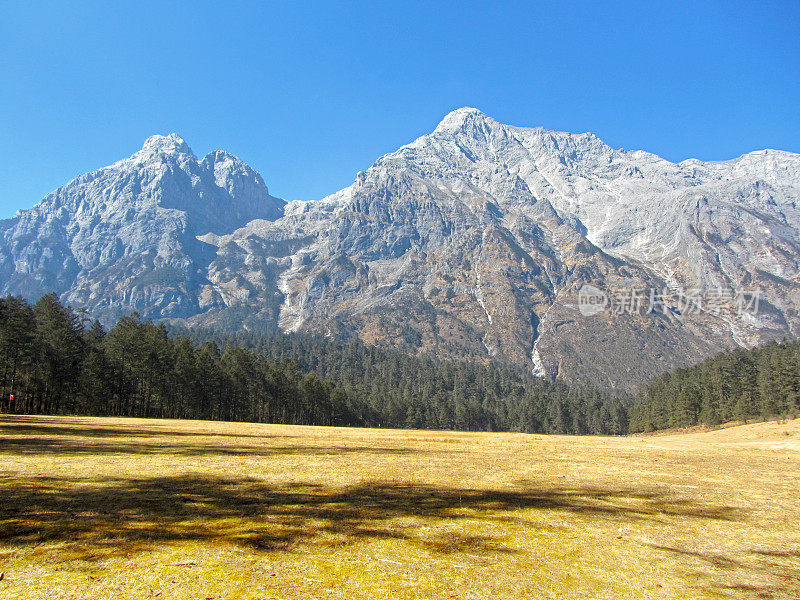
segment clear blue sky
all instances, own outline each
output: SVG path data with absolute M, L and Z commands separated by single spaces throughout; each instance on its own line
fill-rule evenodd
M 691 157 L 717 161 L 766 147 L 800 152 L 800 2 L 433 2 L 221 2 L 40 2 L 0 1 L 0 217 L 7 217 L 76 176 L 132 154 L 153 133 L 179 132 L 199 156 L 219 147 L 238 155 L 262 173 L 273 195 L 312 200 L 344 187 L 381 155 L 431 130 L 446 112 L 464 105 L 475 106 L 502 122 L 577 132 L 592 131 L 614 147 L 645 149 L 676 161 Z

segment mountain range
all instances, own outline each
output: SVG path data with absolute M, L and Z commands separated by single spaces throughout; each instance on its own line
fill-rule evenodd
M 179 135 L 153 136 L 131 157 L 76 179 L 0 225 L 0 292 L 34 299 L 53 290 L 65 301 L 108 323 L 136 309 L 144 317 L 226 331 L 316 331 L 410 352 L 486 362 L 496 360 L 532 369 L 536 374 L 631 391 L 654 375 L 736 346 L 750 347 L 772 339 L 797 337 L 800 317 L 800 155 L 776 150 L 760 150 L 730 161 L 704 162 L 692 158 L 676 164 L 644 151 L 614 150 L 591 133 L 576 134 L 505 125 L 471 107 L 450 112 L 432 132 L 380 158 L 348 187 L 318 201 L 287 201 L 271 196 L 261 176 L 237 157 L 218 150 L 199 160 Z M 583 310 L 581 289 L 602 299 L 596 310 Z M 747 290 L 748 310 L 742 311 L 741 290 Z

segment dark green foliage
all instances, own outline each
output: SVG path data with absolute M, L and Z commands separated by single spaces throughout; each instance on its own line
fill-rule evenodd
M 638 432 L 703 424 L 711 426 L 729 421 L 784 416 L 797 416 L 800 412 L 800 342 L 771 342 L 770 344 L 750 350 L 739 349 L 720 354 L 697 365 L 661 375 L 650 383 L 631 411 L 630 432 Z
M 46 295 L 32 308 L 22 299 L 9 297 L 0 300 L 0 410 L 10 412 L 208 419 L 298 424 L 595 434 L 620 434 L 628 431 L 628 402 L 593 390 L 540 379 L 518 369 L 415 357 L 318 335 L 243 334 L 222 339 L 207 331 L 170 331 L 164 326 L 141 320 L 137 314 L 122 318 L 107 334 L 97 322 L 87 328 L 87 319 L 60 303 L 55 295 Z
M 630 400 L 611 397 L 591 388 L 580 388 L 534 377 L 521 369 L 497 365 L 481 366 L 472 363 L 438 360 L 431 357 L 413 357 L 399 352 L 384 350 L 355 341 L 343 341 L 334 337 L 312 334 L 255 334 L 242 332 L 219 341 L 250 350 L 276 364 L 286 365 L 290 361 L 302 373 L 314 373 L 334 386 L 335 392 L 344 399 L 354 424 L 376 427 L 413 428 L 591 434 L 621 434 L 627 431 Z M 209 330 L 181 331 L 199 343 L 219 339 L 217 334 Z

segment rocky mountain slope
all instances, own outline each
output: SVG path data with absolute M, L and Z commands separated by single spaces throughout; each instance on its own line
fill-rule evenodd
M 259 175 L 233 156 L 217 151 L 199 162 L 178 136 L 152 137 L 135 156 L 72 182 L 0 226 L 0 284 L 3 292 L 34 296 L 54 289 L 65 299 L 108 319 L 135 308 L 149 316 L 224 328 L 315 330 L 360 338 L 366 342 L 447 357 L 506 361 L 534 369 L 537 373 L 629 389 L 658 372 L 700 359 L 723 348 L 796 335 L 800 326 L 798 272 L 800 256 L 800 155 L 768 150 L 713 164 L 690 159 L 676 165 L 646 152 L 613 150 L 594 136 L 503 125 L 473 108 L 450 112 L 433 132 L 379 159 L 349 187 L 320 201 L 284 203 L 270 196 Z M 609 302 L 595 311 L 582 310 L 581 288 Z M 758 306 L 739 311 L 741 289 L 759 290 Z
M 66 302 L 80 306 L 109 321 L 134 309 L 153 317 L 191 317 L 203 309 L 198 299 L 210 263 L 215 257 L 214 249 L 196 239 L 207 232 L 229 233 L 257 217 L 278 218 L 285 202 L 269 195 L 261 176 L 232 154 L 215 151 L 199 161 L 179 135 L 150 137 L 139 152 L 110 166 L 82 176 L 47 196 L 34 208 L 20 211 L 14 218 L 0 222 L 0 283 L 3 293 L 20 294 L 30 299 L 55 290 Z

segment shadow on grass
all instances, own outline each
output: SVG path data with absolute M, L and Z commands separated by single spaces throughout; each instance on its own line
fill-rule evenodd
M 701 569 L 696 572 L 697 578 L 715 580 L 713 584 L 701 586 L 705 591 L 712 594 L 717 594 L 722 590 L 748 594 L 758 598 L 768 599 L 788 597 L 788 589 L 797 589 L 800 584 L 800 566 L 796 561 L 784 562 L 779 559 L 792 559 L 800 554 L 793 551 L 753 550 L 748 553 L 741 553 L 735 558 L 716 552 L 652 544 L 645 544 L 655 549 L 687 557 L 709 565 L 712 569 Z M 755 575 L 758 583 L 750 580 Z M 776 557 L 780 560 L 769 560 Z
M 359 454 L 390 455 L 413 455 L 447 454 L 443 451 L 431 451 L 402 448 L 386 448 L 377 446 L 329 445 L 275 445 L 219 444 L 195 442 L 168 443 L 153 439 L 146 442 L 136 441 L 132 442 L 110 437 L 102 441 L 93 441 L 55 437 L 0 437 L 0 455 L 4 454 L 13 456 L 34 455 L 55 455 L 64 456 L 77 455 L 94 456 L 108 454 L 151 455 L 163 454 L 182 457 L 201 456 L 239 456 L 264 457 L 284 455 L 336 455 Z
M 305 484 L 272 486 L 253 479 L 186 475 L 163 477 L 110 479 L 50 477 L 25 478 L 0 474 L 0 551 L 40 553 L 47 562 L 96 561 L 151 550 L 175 542 L 231 543 L 258 553 L 301 552 L 312 546 L 333 550 L 363 541 L 394 540 L 435 554 L 465 554 L 488 563 L 500 555 L 520 552 L 513 541 L 499 531 L 545 528 L 557 535 L 560 522 L 574 516 L 616 523 L 671 518 L 707 521 L 736 521 L 744 516 L 739 509 L 677 498 L 667 493 L 644 489 L 574 488 L 544 489 L 531 482 L 519 481 L 513 489 L 503 491 L 445 486 L 406 485 L 377 482 L 342 488 Z M 0 460 L 15 456 L 102 456 L 108 454 L 198 456 L 346 455 L 395 454 L 419 455 L 420 460 L 448 452 L 414 449 L 343 445 L 275 445 L 276 439 L 296 436 L 174 431 L 169 427 L 101 426 L 72 419 L 48 419 L 0 418 Z M 752 550 L 758 563 L 746 559 L 665 546 L 651 547 L 704 563 L 703 572 L 728 574 L 726 583 L 714 582 L 708 590 L 755 594 L 764 598 L 781 597 L 775 584 L 756 585 L 745 579 L 736 582 L 738 574 L 754 569 L 791 584 L 799 573 L 792 565 L 799 553 L 793 548 Z
M 655 549 L 692 557 L 705 561 L 717 568 L 722 569 L 733 569 L 742 567 L 741 562 L 721 554 L 710 553 L 667 546 L 652 544 L 646 544 Z
M 70 417 L 63 419 L 49 417 L 45 423 L 40 417 L 1 416 L 0 421 L 0 455 L 41 455 L 54 454 L 62 456 L 75 455 L 127 454 L 140 455 L 168 454 L 179 456 L 247 456 L 264 457 L 282 455 L 327 455 L 366 454 L 387 455 L 430 454 L 434 451 L 402 448 L 387 448 L 376 446 L 275 444 L 275 440 L 289 440 L 300 436 L 292 435 L 248 434 L 186 431 L 157 426 L 104 426 L 81 422 L 80 418 Z M 170 441 L 171 437 L 178 437 L 181 441 Z
M 304 543 L 339 546 L 366 539 L 401 539 L 439 553 L 467 552 L 478 555 L 516 552 L 501 539 L 453 530 L 464 519 L 501 523 L 514 511 L 528 509 L 561 511 L 617 520 L 670 516 L 705 519 L 736 519 L 733 509 L 673 501 L 656 493 L 587 489 L 497 491 L 379 483 L 336 489 L 315 485 L 272 487 L 253 480 L 183 476 L 140 479 L 89 480 L 52 478 L 20 479 L 10 476 L 0 477 L 0 545 L 20 547 L 63 541 L 67 546 L 58 552 L 65 559 L 83 559 L 147 549 L 169 542 L 183 540 L 226 541 L 263 551 L 289 551 Z M 424 531 L 424 525 L 446 526 L 435 528 Z
M 94 424 L 95 418 L 73 417 L 53 417 L 14 415 L 0 415 L 0 434 L 29 435 L 98 437 L 121 436 L 132 438 L 146 438 L 164 436 L 189 437 L 204 436 L 226 438 L 240 438 L 289 439 L 299 437 L 295 435 L 279 435 L 243 433 L 225 433 L 218 430 L 208 431 L 191 431 L 170 427 L 167 420 L 164 425 L 136 425 L 116 426 Z M 146 419 L 150 424 L 159 420 Z

